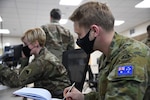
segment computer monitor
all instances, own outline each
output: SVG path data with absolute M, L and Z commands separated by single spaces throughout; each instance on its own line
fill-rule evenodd
M 4 51 L 4 53 L 0 58 L 4 64 L 5 62 L 9 67 L 13 66 L 17 66 L 18 63 L 21 56 L 21 55 L 23 44 L 21 44 L 17 45 L 5 46 Z

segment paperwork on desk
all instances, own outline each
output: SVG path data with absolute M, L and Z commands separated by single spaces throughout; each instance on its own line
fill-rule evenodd
M 13 91 L 13 94 L 18 96 L 25 97 L 35 100 L 60 100 L 62 99 L 52 98 L 51 94 L 48 90 L 41 88 L 37 88 L 25 87 L 23 88 L 22 88 L 18 90 L 17 89 L 14 93 Z

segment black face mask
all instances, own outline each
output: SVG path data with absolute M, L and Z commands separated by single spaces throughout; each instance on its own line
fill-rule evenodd
M 81 39 L 77 39 L 77 41 L 76 42 L 79 47 L 80 47 L 88 54 L 92 53 L 94 51 L 93 48 L 94 43 L 96 38 L 93 39 L 95 40 L 90 41 L 89 39 L 89 35 L 91 30 L 90 29 L 86 36 Z
M 31 49 L 27 46 L 24 46 L 22 49 L 24 54 L 26 57 L 30 57 L 31 56 L 30 53 Z

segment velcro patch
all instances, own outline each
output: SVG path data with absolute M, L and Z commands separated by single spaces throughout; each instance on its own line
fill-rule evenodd
M 119 66 L 118 69 L 118 76 L 129 76 L 133 75 L 133 66 L 131 65 L 126 65 L 122 66 Z

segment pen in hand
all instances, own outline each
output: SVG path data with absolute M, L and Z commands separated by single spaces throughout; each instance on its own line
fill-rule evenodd
M 75 82 L 74 82 L 67 92 L 66 94 L 70 92 L 71 92 L 72 88 L 75 86 Z M 66 98 L 65 97 L 61 100 L 65 100 Z

